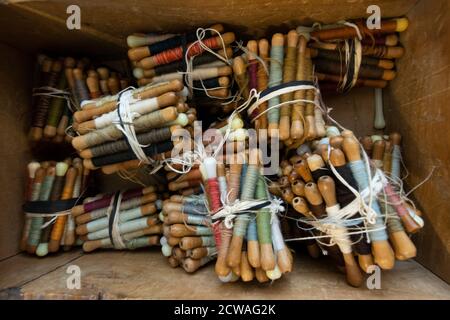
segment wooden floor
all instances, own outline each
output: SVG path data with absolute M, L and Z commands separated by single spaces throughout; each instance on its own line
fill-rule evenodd
M 297 257 L 294 271 L 273 283 L 261 284 L 255 282 L 222 284 L 215 276 L 212 264 L 191 275 L 185 273 L 181 268 L 172 269 L 157 249 L 149 250 L 133 252 L 110 251 L 84 254 L 80 251 L 65 253 L 40 259 L 21 254 L 0 262 L 0 298 L 5 299 L 178 299 L 409 299 L 450 299 L 450 287 L 441 280 L 414 261 L 398 262 L 394 270 L 381 272 L 381 290 L 370 290 L 365 287 L 356 289 L 348 286 L 343 276 L 325 259 L 313 260 L 305 256 Z M 67 269 L 71 264 L 81 268 L 81 289 L 68 289 L 66 283 L 68 276 Z

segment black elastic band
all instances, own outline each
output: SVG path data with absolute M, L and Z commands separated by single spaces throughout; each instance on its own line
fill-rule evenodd
M 75 206 L 78 201 L 82 201 L 82 198 L 74 198 L 66 200 L 48 201 L 31 201 L 25 202 L 22 207 L 24 212 L 32 214 L 48 214 L 60 212 L 69 210 Z
M 260 99 L 269 94 L 278 90 L 289 87 L 294 86 L 307 85 L 314 86 L 314 83 L 311 81 L 307 81 L 301 80 L 303 81 L 295 80 L 293 81 L 292 81 L 285 83 L 268 88 L 262 91 L 260 95 Z
M 112 203 L 112 208 L 110 213 L 108 225 L 109 237 L 112 245 L 113 245 L 114 248 L 115 246 L 112 234 L 113 232 L 112 233 L 114 226 L 114 220 L 117 210 L 118 202 L 120 194 L 121 194 L 120 191 L 117 191 L 114 195 Z

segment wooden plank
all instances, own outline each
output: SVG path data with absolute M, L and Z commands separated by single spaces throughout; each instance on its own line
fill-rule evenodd
M 450 299 L 450 287 L 441 280 L 414 261 L 397 263 L 395 270 L 381 273 L 381 290 L 371 290 L 364 288 L 355 289 L 346 284 L 344 276 L 336 270 L 326 258 L 316 260 L 303 256 L 296 257 L 294 271 L 271 284 L 245 283 L 222 284 L 216 276 L 212 264 L 192 274 L 187 274 L 180 268 L 172 269 L 157 248 L 132 252 L 98 252 L 84 255 L 80 258 L 70 263 L 79 266 L 81 270 L 81 290 L 67 290 L 66 281 L 68 276 L 66 272 L 67 264 L 23 286 L 21 292 L 26 299 L 195 299 Z
M 70 252 L 50 255 L 44 258 L 40 258 L 26 254 L 19 254 L 10 258 L 0 261 L 0 274 L 3 274 L 0 278 L 0 291 L 9 288 L 20 287 L 29 282 L 34 280 L 39 277 L 81 256 L 82 254 L 81 250 L 75 250 Z
M 309 0 L 297 1 L 285 0 L 271 1 L 259 0 L 245 1 L 231 0 L 227 1 L 213 0 L 200 2 L 179 0 L 136 0 L 131 2 L 116 0 L 79 0 L 75 3 L 81 8 L 82 29 L 73 31 L 68 30 L 65 25 L 67 17 L 66 8 L 74 2 L 70 0 L 50 1 L 9 1 L 9 8 L 17 10 L 4 15 L 4 20 L 0 19 L 0 38 L 17 46 L 37 49 L 35 47 L 68 49 L 78 52 L 82 49 L 88 52 L 95 51 L 109 54 L 111 49 L 117 51 L 121 41 L 126 46 L 125 37 L 132 32 L 181 32 L 200 26 L 206 27 L 219 22 L 226 24 L 232 30 L 239 31 L 241 36 L 261 37 L 276 31 L 285 31 L 300 24 L 310 24 L 314 22 L 331 23 L 341 20 L 369 16 L 366 12 L 368 5 L 379 4 L 383 16 L 388 17 L 404 15 L 417 0 L 387 0 L 383 1 L 363 0 L 358 1 L 350 0 L 335 2 L 327 0 Z M 29 37 L 29 30 L 33 30 L 33 37 Z M 11 14 L 16 14 L 14 19 Z
M 448 191 L 450 187 L 450 142 L 448 138 L 450 113 L 448 106 L 450 99 L 450 57 L 448 53 L 450 49 L 450 29 L 446 26 L 450 23 L 449 2 L 444 0 L 438 1 L 420 1 L 408 15 L 410 20 L 410 28 L 401 35 L 401 41 L 406 49 L 406 55 L 397 62 L 398 76 L 393 82 L 389 90 L 389 108 L 387 123 L 390 130 L 398 130 L 403 136 L 403 157 L 409 172 L 407 183 L 411 188 L 427 177 L 434 167 L 434 173 L 429 181 L 413 193 L 425 215 L 425 228 L 415 237 L 418 248 L 418 261 L 450 283 L 450 197 Z
M 370 88 L 353 88 L 350 93 L 344 94 L 324 96 L 323 99 L 325 104 L 328 108 L 332 108 L 330 116 L 340 124 L 346 128 L 353 131 L 357 137 L 376 133 L 380 133 L 380 131 L 373 128 L 374 118 L 374 89 Z
M 0 194 L 0 202 L 2 206 L 0 213 L 0 259 L 17 254 L 23 221 L 22 205 L 27 162 L 30 158 L 30 147 L 28 143 L 28 136 L 31 93 L 31 82 L 33 69 L 30 57 L 16 49 L 0 44 L 0 93 L 0 139 L 2 146 L 0 150 L 0 165 L 2 169 L 0 176 L 0 184 L 2 188 Z

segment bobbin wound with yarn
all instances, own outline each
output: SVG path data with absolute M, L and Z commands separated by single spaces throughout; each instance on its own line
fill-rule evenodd
M 23 207 L 25 214 L 25 222 L 19 247 L 23 250 L 41 257 L 59 251 L 61 247 L 66 251 L 78 244 L 75 234 L 75 224 L 69 212 L 81 199 L 82 194 L 87 187 L 89 170 L 84 169 L 80 158 L 72 159 L 68 158 L 61 162 L 50 161 L 38 162 L 29 162 L 28 167 L 28 180 L 26 190 L 26 201 Z

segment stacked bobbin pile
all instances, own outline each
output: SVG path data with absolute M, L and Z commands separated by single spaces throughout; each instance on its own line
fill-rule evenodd
M 28 181 L 26 191 L 26 202 L 24 206 L 24 211 L 26 212 L 25 221 L 20 247 L 23 250 L 41 257 L 53 252 L 57 252 L 61 246 L 68 251 L 76 242 L 74 222 L 70 215 L 70 210 L 76 202 L 82 191 L 86 187 L 89 170 L 83 167 L 81 159 L 77 158 L 73 159 L 68 158 L 62 162 L 49 161 L 41 162 L 31 162 L 28 166 Z
M 308 39 L 309 54 L 313 61 L 315 69 L 315 75 L 319 81 L 321 90 L 325 92 L 345 92 L 354 87 L 365 87 L 384 88 L 395 76 L 395 59 L 400 58 L 404 55 L 404 48 L 399 45 L 399 37 L 397 33 L 405 31 L 408 26 L 408 20 L 404 18 L 381 20 L 379 28 L 368 29 L 365 20 L 358 20 L 351 23 L 327 26 L 323 26 L 319 29 L 301 27 L 297 29 L 301 37 Z
M 169 199 L 165 201 L 163 207 L 164 235 L 161 239 L 162 251 L 163 255 L 167 257 L 169 264 L 173 267 L 181 266 L 185 271 L 191 273 L 215 258 L 216 252 L 215 242 L 211 225 L 211 218 L 205 205 L 205 199 L 203 195 L 196 195 L 186 196 L 174 195 Z
M 218 254 L 215 269 L 220 280 L 225 282 L 234 281 L 241 279 L 246 282 L 256 278 L 260 283 L 280 278 L 282 274 L 292 270 L 293 258 L 283 239 L 278 218 L 275 212 L 271 212 L 271 203 L 265 182 L 260 172 L 261 168 L 259 150 L 255 149 L 240 152 L 239 149 L 228 162 L 229 167 L 212 157 L 207 157 L 201 165 L 204 183 L 208 201 L 208 208 L 213 221 L 213 228 Z
M 167 172 L 166 177 L 169 191 L 177 194 L 186 196 L 198 194 L 201 191 L 202 177 L 198 164 L 194 164 L 194 165 L 189 172 L 183 173 L 183 165 L 180 163 L 172 163 L 168 164 L 164 167 Z M 240 142 L 245 141 L 248 137 L 247 130 L 243 128 L 244 124 L 239 114 L 231 119 L 229 118 L 225 120 L 213 122 L 210 126 L 211 127 L 201 134 L 209 135 L 210 129 L 214 133 L 219 133 L 223 138 L 228 131 L 227 139 L 228 143 L 224 144 L 224 148 L 216 148 L 224 152 L 221 154 L 224 154 L 228 147 L 236 148 L 238 141 Z M 194 120 L 196 120 L 195 113 L 195 109 L 193 109 L 189 125 L 185 127 L 192 138 L 194 135 L 194 129 L 192 125 Z M 193 140 L 184 141 L 183 149 L 179 148 L 185 153 L 193 150 L 195 143 Z M 209 141 L 208 139 L 203 142 L 205 148 L 214 148 L 214 144 L 210 146 L 210 142 L 219 142 L 215 140 Z M 178 154 L 178 157 L 183 157 L 183 154 Z M 218 157 L 223 157 L 220 153 Z
M 142 34 L 133 34 L 126 39 L 129 47 L 128 56 L 134 68 L 133 73 L 137 80 L 139 86 L 164 82 L 176 79 L 184 81 L 189 88 L 193 97 L 204 97 L 225 99 L 230 96 L 230 89 L 231 83 L 230 78 L 232 70 L 228 63 L 233 54 L 230 45 L 236 39 L 233 32 L 224 33 L 223 25 L 218 24 L 207 28 L 178 35 L 170 34 L 166 35 Z
M 292 240 L 305 240 L 311 255 L 318 256 L 317 244 L 328 253 L 339 269 L 345 271 L 348 283 L 353 286 L 361 286 L 363 279 L 361 271 L 368 272 L 374 263 L 385 270 L 393 269 L 395 259 L 404 260 L 415 257 L 416 250 L 406 232 L 412 233 L 418 231 L 423 224 L 412 209 L 407 206 L 401 196 L 404 192 L 395 189 L 384 173 L 374 168 L 395 168 L 391 173 L 393 177 L 399 173 L 399 138 L 397 134 L 391 136 L 391 143 L 395 145 L 395 152 L 391 153 L 381 138 L 377 140 L 372 165 L 373 178 L 367 170 L 369 164 L 365 162 L 365 154 L 351 131 L 340 132 L 334 127 L 327 127 L 328 137 L 308 145 L 302 145 L 297 151 L 298 155 L 292 157 L 282 165 L 283 176 L 275 183 L 271 184 L 271 192 L 279 195 L 297 211 L 297 216 L 291 212 L 285 217 L 294 222 L 290 228 Z M 357 264 L 354 256 L 358 258 Z M 295 229 L 300 228 L 301 232 Z
M 30 132 L 30 139 L 33 141 L 45 140 L 60 143 L 64 141 L 71 142 L 71 136 L 66 134 L 66 130 L 70 127 L 72 120 L 72 113 L 79 108 L 80 104 L 83 100 L 87 100 L 105 95 L 111 92 L 116 93 L 122 88 L 127 86 L 128 81 L 124 79 L 120 79 L 118 74 L 114 72 L 110 72 L 107 67 L 101 67 L 96 70 L 87 59 L 76 60 L 70 57 L 63 59 L 53 59 L 43 55 L 38 56 L 38 72 L 36 81 L 37 86 L 34 90 L 34 94 L 35 98 L 33 108 L 32 124 Z
M 158 214 L 162 207 L 162 200 L 158 199 L 157 188 L 153 186 L 129 190 L 112 194 L 102 194 L 92 198 L 87 198 L 82 205 L 79 205 L 72 208 L 71 213 L 76 225 L 76 234 L 83 242 L 83 251 L 90 252 L 100 248 L 129 249 L 130 250 L 143 247 L 153 246 L 159 244 L 162 227 Z
M 314 102 L 319 91 L 314 87 L 313 78 L 313 70 L 311 60 L 308 55 L 306 45 L 307 41 L 293 29 L 286 35 L 278 33 L 272 36 L 271 46 L 265 38 L 258 41 L 252 40 L 247 43 L 247 54 L 234 59 L 233 64 L 235 78 L 240 88 L 241 97 L 245 100 L 249 99 L 251 91 L 259 92 L 259 103 L 250 107 L 247 111 L 250 118 L 255 124 L 256 130 L 267 129 L 269 137 L 278 138 L 287 146 L 291 148 L 298 147 L 304 140 L 312 140 L 325 135 L 323 112 Z M 276 94 L 268 100 L 261 100 L 264 96 L 268 97 L 269 93 L 287 88 L 286 93 Z
M 84 165 L 89 169 L 101 168 L 104 173 L 109 174 L 124 169 L 124 170 L 136 168 L 143 164 L 149 164 L 170 155 L 175 143 L 171 139 L 172 134 L 179 128 L 184 127 L 195 119 L 195 111 L 189 108 L 184 102 L 184 86 L 178 79 L 165 83 L 144 86 L 140 88 L 127 91 L 121 95 L 108 96 L 85 104 L 81 110 L 74 113 L 74 128 L 80 135 L 73 139 L 72 144 L 84 160 Z

